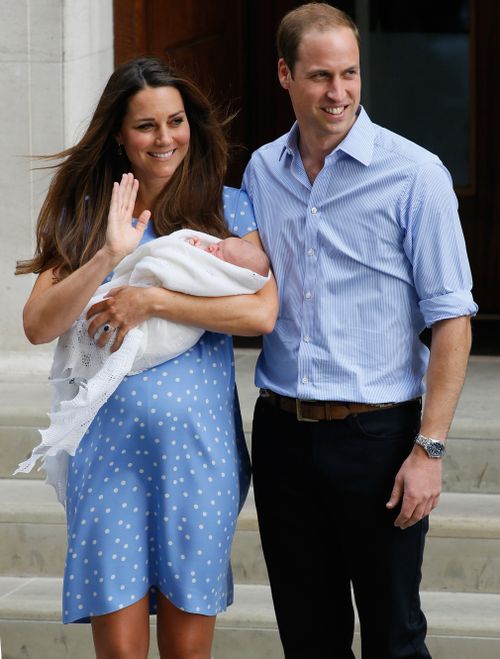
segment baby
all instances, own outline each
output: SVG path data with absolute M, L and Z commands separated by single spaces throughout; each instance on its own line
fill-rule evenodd
M 229 237 L 220 241 L 207 244 L 197 237 L 187 238 L 188 243 L 212 254 L 221 260 L 253 271 L 264 277 L 268 275 L 270 266 L 269 259 L 263 251 L 253 244 L 241 238 L 235 237 Z

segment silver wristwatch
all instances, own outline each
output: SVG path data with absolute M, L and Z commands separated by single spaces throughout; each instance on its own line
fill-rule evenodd
M 425 436 L 421 434 L 418 434 L 415 439 L 415 443 L 422 447 L 426 452 L 429 458 L 442 458 L 445 454 L 445 446 L 443 442 Z

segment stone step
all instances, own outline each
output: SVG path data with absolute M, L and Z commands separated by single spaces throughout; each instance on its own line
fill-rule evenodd
M 500 594 L 500 495 L 445 493 L 441 497 L 439 506 L 432 512 L 429 532 L 427 538 L 423 569 L 422 588 L 426 590 L 495 593 Z M 251 491 L 248 499 L 240 516 L 233 546 L 232 563 L 236 582 L 246 584 L 268 584 L 268 578 L 263 558 L 256 517 Z
M 500 356 L 471 356 L 463 389 L 450 432 L 452 438 L 478 439 L 500 439 L 500 415 L 498 405 L 500 398 Z M 47 425 L 47 411 L 50 405 L 50 386 L 47 379 L 48 369 L 40 370 L 39 366 L 35 372 L 29 374 L 12 366 L 11 371 L 0 370 L 0 426 L 38 427 Z M 257 390 L 254 385 L 254 370 L 259 351 L 252 348 L 237 348 L 235 352 L 236 377 L 240 398 L 245 431 L 250 431 L 254 402 L 257 396 Z
M 39 443 L 40 437 L 37 429 L 46 427 L 48 423 L 47 413 L 50 408 L 50 387 L 47 381 L 47 377 L 28 377 L 24 380 L 14 379 L 11 382 L 5 374 L 0 382 L 0 478 L 10 478 L 19 463 L 29 456 L 33 447 Z M 30 474 L 19 474 L 15 478 L 24 480 L 43 479 L 45 474 L 34 469 Z
M 463 392 L 451 430 L 447 456 L 444 462 L 443 489 L 450 492 L 475 492 L 500 494 L 500 415 L 497 402 L 500 398 L 500 357 L 471 357 Z M 41 375 L 14 379 L 14 374 L 4 374 L 0 379 L 0 478 L 9 478 L 19 462 L 25 459 L 40 439 L 36 428 L 46 426 L 48 422 L 47 412 L 50 404 L 50 387 L 45 376 Z M 236 373 L 245 430 L 249 439 L 254 402 L 258 394 L 253 382 L 253 376 L 258 350 L 241 348 L 235 351 Z M 16 476 L 21 479 L 43 479 L 43 472 L 34 471 L 29 474 Z
M 500 439 L 500 356 L 471 356 L 463 388 L 450 431 L 450 437 L 458 439 Z M 245 430 L 250 431 L 254 402 L 257 396 L 257 391 L 253 383 L 255 364 L 259 353 L 258 349 L 235 349 L 236 378 L 239 390 Z
M 0 621 L 4 659 L 20 659 L 25 656 L 34 659 L 92 659 L 93 653 L 89 625 L 62 625 L 60 621 L 60 604 L 61 580 L 54 578 L 0 578 Z M 434 657 L 444 659 L 497 659 L 500 655 L 500 595 L 426 592 L 422 594 L 422 604 L 428 619 L 428 646 Z M 237 585 L 235 589 L 235 604 L 218 617 L 213 654 L 213 659 L 283 659 L 268 586 Z M 359 658 L 359 636 L 356 624 L 354 649 Z M 150 659 L 158 659 L 156 648 L 151 647 Z M 154 617 L 152 623 L 152 639 L 154 639 Z
M 449 438 L 447 444 L 447 452 L 443 464 L 443 491 L 450 492 L 500 494 L 500 439 L 460 438 Z
M 38 431 L 35 427 L 16 426 L 5 425 L 0 427 L 0 479 L 11 478 L 19 463 L 28 458 L 32 450 L 40 441 L 40 435 Z M 26 480 L 41 479 L 45 478 L 44 472 L 35 468 L 31 472 L 26 474 L 22 473 L 16 475 L 16 479 Z
M 423 588 L 430 590 L 443 590 L 469 592 L 500 593 L 500 495 L 462 494 L 446 493 L 441 496 L 440 506 L 433 512 L 426 550 L 423 574 Z M 62 574 L 65 559 L 66 533 L 64 510 L 57 502 L 52 488 L 39 481 L 2 480 L 0 484 L 0 535 L 2 539 L 2 551 L 0 555 L 0 576 L 54 576 Z M 253 499 L 252 490 L 240 516 L 234 542 L 232 558 L 235 581 L 242 584 L 267 584 L 267 574 L 262 554 Z
M 500 439 L 469 439 L 463 438 L 457 439 L 449 438 L 447 453 L 443 465 L 443 490 L 450 492 L 462 492 L 500 494 Z M 29 456 L 33 447 L 39 443 L 40 439 L 38 431 L 32 427 L 12 426 L 0 426 L 0 478 L 11 478 L 18 464 Z M 44 471 L 35 469 L 28 474 L 16 474 L 16 479 L 29 480 L 45 478 Z

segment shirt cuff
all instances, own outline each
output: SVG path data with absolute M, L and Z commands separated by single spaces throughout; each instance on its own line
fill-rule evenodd
M 478 310 L 477 304 L 475 303 L 469 290 L 460 290 L 419 301 L 419 307 L 424 319 L 426 327 L 430 327 L 437 322 L 441 320 L 463 316 L 475 316 Z

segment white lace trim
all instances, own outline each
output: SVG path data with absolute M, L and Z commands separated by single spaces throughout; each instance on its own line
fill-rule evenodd
M 100 408 L 114 392 L 125 376 L 130 372 L 142 338 L 142 332 L 136 328 L 127 334 L 120 350 L 109 355 L 99 371 L 89 380 L 71 377 L 54 379 L 52 383 L 55 388 L 55 398 L 63 398 L 59 404 L 55 403 L 54 411 L 49 413 L 50 424 L 48 428 L 39 430 L 42 442 L 34 448 L 30 457 L 19 465 L 15 473 L 28 473 L 41 457 L 42 463 L 39 469 L 44 469 L 47 474 L 47 482 L 54 486 L 59 500 L 64 504 L 66 496 L 66 481 L 67 455 L 74 455 L 81 439 Z M 73 397 L 69 397 L 71 392 L 75 393 Z

